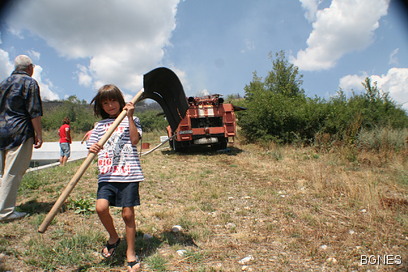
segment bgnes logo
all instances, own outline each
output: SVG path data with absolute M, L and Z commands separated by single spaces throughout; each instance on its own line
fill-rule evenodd
M 388 255 L 361 255 L 360 260 L 361 265 L 401 265 L 402 263 L 402 257 L 399 255 L 386 254 Z

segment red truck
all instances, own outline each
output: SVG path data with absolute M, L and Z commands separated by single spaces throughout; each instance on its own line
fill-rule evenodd
M 227 148 L 229 137 L 233 139 L 236 134 L 236 119 L 234 111 L 244 109 L 242 108 L 236 107 L 229 103 L 224 104 L 224 99 L 217 94 L 201 97 L 188 97 L 188 103 L 189 107 L 185 116 L 181 121 L 174 132 L 168 125 L 167 130 L 168 137 L 170 138 L 169 145 L 175 151 L 184 151 L 190 147 L 204 145 L 210 146 L 215 150 L 223 149 Z

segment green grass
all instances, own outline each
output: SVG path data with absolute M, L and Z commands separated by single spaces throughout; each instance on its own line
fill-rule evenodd
M 163 272 L 168 271 L 166 267 L 167 262 L 166 258 L 165 258 L 159 254 L 155 254 L 149 257 L 145 260 L 147 265 L 154 271 L 161 272 Z
M 91 264 L 94 257 L 93 252 L 99 250 L 99 246 L 104 240 L 104 239 L 101 233 L 89 230 L 82 232 L 73 234 L 66 238 L 62 239 L 56 239 L 67 234 L 63 233 L 59 235 L 54 235 L 54 239 L 52 243 L 47 243 L 42 236 L 37 235 L 30 239 L 26 244 L 29 249 L 24 254 L 27 256 L 26 263 L 32 266 L 46 270 L 55 270 L 74 265 L 82 264 L 84 266 Z

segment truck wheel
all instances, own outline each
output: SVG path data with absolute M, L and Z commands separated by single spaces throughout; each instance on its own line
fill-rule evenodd
M 228 142 L 228 138 L 224 137 L 223 138 L 219 138 L 220 144 L 220 149 L 222 150 L 227 148 Z
M 212 146 L 213 150 L 222 150 L 227 148 L 228 138 L 224 137 L 220 137 L 219 139 L 218 137 L 218 143 L 217 143 Z

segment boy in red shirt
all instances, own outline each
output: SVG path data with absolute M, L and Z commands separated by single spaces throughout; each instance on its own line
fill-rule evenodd
M 59 139 L 60 147 L 60 166 L 65 166 L 65 165 L 67 161 L 70 156 L 70 145 L 72 142 L 70 132 L 70 119 L 66 116 L 63 120 L 63 124 L 59 129 L 59 133 L 60 141 Z

